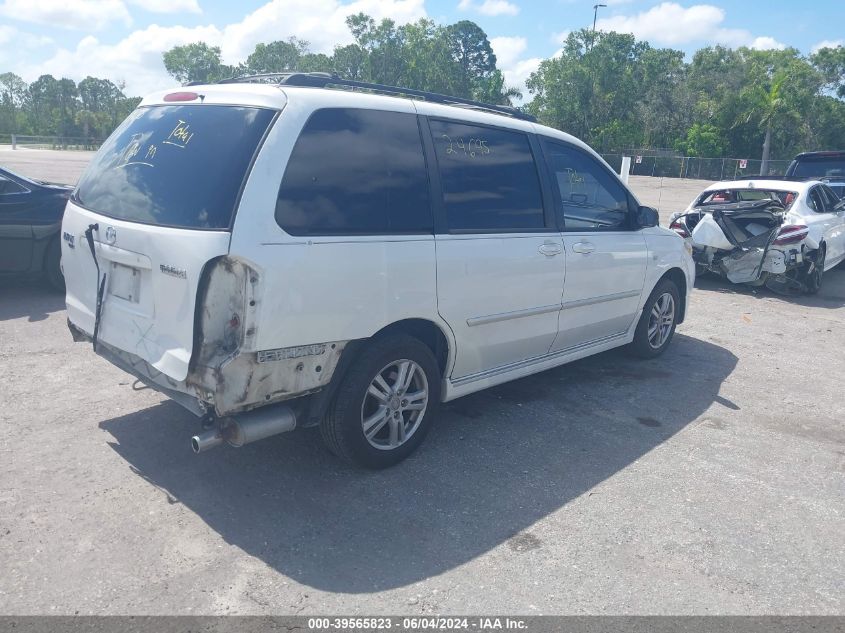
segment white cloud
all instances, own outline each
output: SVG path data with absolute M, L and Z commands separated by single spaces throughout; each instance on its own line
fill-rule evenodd
M 0 45 L 4 45 L 11 44 L 18 48 L 22 47 L 28 49 L 33 49 L 54 43 L 49 36 L 36 35 L 22 31 L 6 25 L 0 25 Z
M 14 19 L 57 27 L 76 29 L 101 29 L 113 22 L 122 22 L 128 26 L 132 21 L 127 9 L 122 0 L 87 0 L 83 2 L 70 2 L 66 0 L 4 0 L 0 8 L 0 15 Z
M 23 78 L 28 81 L 32 81 L 45 70 L 58 77 L 69 77 L 78 81 L 89 75 L 109 79 L 115 82 L 125 82 L 127 95 L 138 96 L 172 85 L 176 82 L 165 71 L 162 60 L 162 52 L 172 47 L 198 41 L 205 41 L 213 45 L 221 40 L 223 33 L 213 26 L 191 28 L 181 27 L 162 27 L 153 25 L 145 29 L 134 32 L 116 44 L 105 44 L 92 35 L 84 37 L 73 50 L 59 49 L 52 57 L 41 63 L 29 65 L 21 69 Z
M 515 63 L 519 57 L 527 48 L 527 40 L 523 37 L 509 37 L 504 36 L 500 37 L 494 37 L 489 40 L 497 59 L 497 65 L 501 67 L 506 67 Z
M 755 37 L 745 29 L 724 28 L 725 11 L 719 7 L 707 4 L 694 5 L 686 8 L 675 2 L 664 2 L 645 11 L 632 15 L 619 15 L 598 19 L 597 29 L 605 31 L 614 31 L 633 34 L 638 38 L 659 44 L 672 46 L 694 42 L 711 42 L 734 46 L 755 46 L 759 48 L 783 48 L 782 44 L 770 37 Z
M 22 50 L 28 53 L 36 51 L 39 48 L 53 44 L 53 39 L 46 36 L 39 36 L 25 32 L 7 25 L 0 25 L 0 67 L 5 70 L 10 69 L 14 72 L 17 72 L 16 68 L 20 62 Z
M 197 0 L 128 0 L 129 3 L 147 11 L 155 13 L 200 13 L 202 12 L 198 4 Z
M 820 50 L 824 48 L 836 48 L 841 46 L 845 46 L 845 40 L 839 39 L 835 40 L 824 40 L 819 42 L 812 47 L 811 52 L 814 54 Z
M 224 61 L 231 63 L 242 61 L 251 53 L 256 43 L 279 40 L 292 36 L 309 41 L 312 51 L 330 53 L 334 46 L 351 43 L 353 39 L 345 22 L 347 16 L 362 12 L 374 18 L 377 22 L 384 18 L 389 18 L 400 24 L 415 21 L 426 16 L 423 0 L 356 0 L 350 3 L 342 3 L 337 0 L 271 0 L 239 22 L 226 26 L 221 44 Z
M 782 50 L 786 48 L 786 45 L 769 36 L 762 36 L 760 37 L 756 37 L 750 45 L 750 48 L 761 50 Z
M 519 59 L 527 48 L 527 39 L 522 37 L 504 37 L 492 37 L 490 42 L 497 59 L 497 65 L 502 71 L 505 78 L 505 86 L 518 88 L 523 94 L 524 98 L 528 96 L 525 86 L 525 82 L 531 73 L 537 70 L 542 60 L 541 58 Z
M 520 10 L 518 6 L 506 0 L 484 0 L 480 3 L 472 0 L 460 0 L 458 9 L 462 11 L 473 11 L 488 16 L 510 15 L 513 16 L 518 14 Z
M 554 33 L 551 39 L 552 42 L 558 45 L 561 45 L 565 43 L 567 39 L 571 32 L 571 30 L 566 30 L 556 33 Z
M 239 21 L 219 28 L 213 25 L 192 27 L 152 25 L 142 30 L 135 31 L 116 43 L 106 43 L 93 36 L 84 37 L 74 49 L 58 49 L 52 57 L 37 64 L 27 62 L 18 71 L 25 80 L 32 81 L 46 69 L 55 76 L 65 76 L 79 80 L 89 75 L 125 82 L 127 95 L 138 96 L 173 85 L 175 81 L 165 72 L 161 53 L 175 46 L 201 41 L 213 46 L 220 46 L 224 63 L 235 64 L 244 61 L 258 43 L 284 39 L 293 36 L 309 41 L 313 52 L 331 53 L 334 45 L 350 43 L 353 39 L 344 21 L 348 15 L 363 12 L 378 20 L 388 17 L 401 24 L 425 17 L 423 0 L 357 0 L 345 4 L 337 0 L 272 0 Z

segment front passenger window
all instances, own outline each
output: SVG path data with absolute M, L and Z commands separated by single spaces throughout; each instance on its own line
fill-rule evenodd
M 609 231 L 628 230 L 630 227 L 628 197 L 626 190 L 610 172 L 594 158 L 578 148 L 560 143 L 546 142 L 545 149 L 560 196 L 560 209 L 563 215 L 565 230 L 572 231 L 596 230 Z

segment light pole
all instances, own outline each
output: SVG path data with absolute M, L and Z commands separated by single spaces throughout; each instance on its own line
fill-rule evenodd
M 595 4 L 594 7 L 594 14 L 593 31 L 593 35 L 595 34 L 597 15 L 598 8 L 605 8 L 608 6 L 605 4 Z

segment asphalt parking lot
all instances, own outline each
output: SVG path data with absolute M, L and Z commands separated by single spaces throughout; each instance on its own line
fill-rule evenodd
M 845 348 L 845 269 L 828 273 L 821 293 L 814 297 L 784 297 L 704 278 L 698 281 L 687 316 L 668 352 L 661 359 L 640 362 L 616 350 L 446 404 L 424 447 L 402 464 L 385 472 L 364 472 L 341 465 L 322 447 L 317 432 L 299 431 L 244 447 L 192 455 L 188 438 L 198 427 L 192 415 L 150 390 L 135 390 L 132 379 L 69 338 L 62 298 L 40 283 L 0 281 L 0 614 L 446 614 L 842 614 L 845 589 L 845 409 L 843 363 Z M 701 183 L 631 180 L 644 203 L 660 204 L 662 216 L 687 204 Z

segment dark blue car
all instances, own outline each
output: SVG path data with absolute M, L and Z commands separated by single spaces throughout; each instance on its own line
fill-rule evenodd
M 69 186 L 34 181 L 0 168 L 0 275 L 44 275 L 53 287 L 64 290 L 64 283 L 60 262 L 61 256 L 60 237 L 62 217 L 67 200 L 73 188 Z

